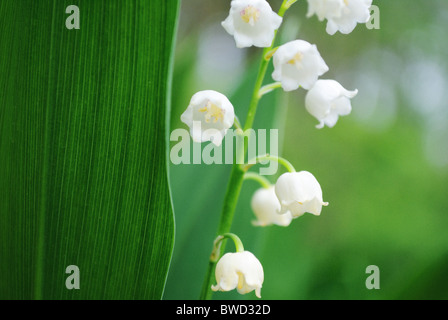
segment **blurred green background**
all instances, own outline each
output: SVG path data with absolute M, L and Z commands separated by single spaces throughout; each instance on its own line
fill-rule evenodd
M 448 4 L 445 0 L 420 1 L 394 0 L 373 0 L 380 10 L 380 30 L 370 30 L 361 24 L 350 34 L 329 36 L 325 31 L 326 22 L 319 22 L 316 17 L 306 18 L 307 2 L 299 0 L 286 15 L 278 37 L 279 44 L 300 38 L 316 45 L 331 70 L 321 78 L 337 79 L 347 89 L 359 89 L 359 94 L 352 102 L 353 110 L 350 116 L 340 118 L 335 128 L 314 129 L 317 122 L 304 108 L 304 89 L 287 94 L 280 90 L 263 98 L 255 120 L 257 128 L 278 128 L 283 142 L 281 154 L 292 162 L 297 169 L 311 171 L 321 184 L 325 201 L 331 202 L 319 218 L 308 214 L 293 221 L 289 227 L 253 227 L 250 198 L 258 186 L 253 182 L 245 182 L 232 229 L 242 240 L 246 249 L 253 252 L 263 264 L 265 277 L 262 293 L 263 299 L 448 299 L 448 214 L 448 90 L 447 40 Z M 186 127 L 179 119 L 193 94 L 199 90 L 212 89 L 223 93 L 229 97 L 239 118 L 244 121 L 261 52 L 259 48 L 237 49 L 231 36 L 226 33 L 219 23 L 229 14 L 230 1 L 185 0 L 182 4 L 177 47 L 173 88 L 171 130 Z M 164 299 L 198 299 L 221 209 L 231 165 L 170 165 L 170 176 L 176 221 L 176 236 L 174 252 Z M 381 290 L 367 290 L 365 286 L 368 265 L 378 265 L 381 273 Z M 255 299 L 253 292 L 242 297 L 235 292 L 223 293 L 214 293 L 214 299 Z M 282 2 L 272 0 L 270 4 L 276 12 Z M 272 65 L 264 81 L 271 82 Z M 235 250 L 230 243 L 226 249 Z

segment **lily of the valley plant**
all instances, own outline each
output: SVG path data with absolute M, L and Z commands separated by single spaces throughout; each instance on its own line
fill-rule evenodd
M 285 13 L 298 0 L 284 0 L 278 12 L 274 12 L 267 0 L 232 0 L 230 6 L 229 16 L 222 22 L 223 28 L 234 38 L 237 47 L 263 47 L 259 69 L 244 127 L 237 119 L 232 103 L 221 93 L 211 90 L 201 91 L 193 95 L 186 111 L 182 114 L 181 119 L 189 128 L 192 139 L 196 142 L 210 142 L 220 147 L 227 130 L 234 126 L 241 131 L 252 129 L 258 103 L 264 94 L 278 88 L 288 91 L 296 90 L 300 88 L 307 90 L 305 101 L 306 110 L 320 122 L 316 128 L 333 127 L 341 116 L 348 115 L 351 111 L 351 99 L 356 96 L 357 90 L 348 90 L 335 80 L 318 79 L 329 70 L 316 45 L 300 39 L 295 39 L 274 48 L 277 31 L 281 26 Z M 234 234 L 230 233 L 236 206 L 244 180 L 255 180 L 262 186 L 254 194 L 251 201 L 251 207 L 255 215 L 254 226 L 262 226 L 277 225 L 286 227 L 295 219 L 307 213 L 319 216 L 323 207 L 329 204 L 324 201 L 321 186 L 313 174 L 304 170 L 297 172 L 291 163 L 285 159 L 274 155 L 257 155 L 255 162 L 276 161 L 285 167 L 287 172 L 281 175 L 273 185 L 266 177 L 249 170 L 254 162 L 249 160 L 246 164 L 234 164 L 229 181 L 219 224 L 203 285 L 200 298 L 209 299 L 214 291 L 228 291 L 236 289 L 239 293 L 244 294 L 254 291 L 256 296 L 260 298 L 264 277 L 262 264 L 251 252 L 244 250 L 241 240 Z M 308 17 L 316 14 L 319 20 L 328 19 L 327 32 L 332 35 L 337 31 L 344 33 L 350 33 L 358 23 L 368 22 L 371 0 L 308 0 Z M 273 83 L 263 86 L 269 61 L 273 60 L 274 71 L 272 75 Z M 229 238 L 235 242 L 236 252 L 225 254 L 225 246 L 221 244 Z M 248 140 L 242 147 L 243 154 L 247 153 Z

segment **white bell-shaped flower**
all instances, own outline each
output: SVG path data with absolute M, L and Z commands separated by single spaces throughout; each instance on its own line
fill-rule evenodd
M 218 92 L 211 90 L 206 90 L 195 93 L 192 98 L 189 105 L 186 110 L 181 116 L 181 121 L 190 127 L 190 134 L 194 142 L 201 142 L 210 141 L 217 146 L 220 146 L 227 131 L 233 125 L 235 116 L 233 106 L 226 96 Z
M 322 207 L 329 204 L 323 201 L 322 192 L 320 185 L 314 176 L 310 173 L 306 171 L 302 171 L 298 172 L 288 172 L 280 176 L 275 185 L 275 191 L 281 205 L 280 214 L 289 211 L 294 218 L 302 216 L 306 211 L 314 215 L 320 215 Z
M 227 253 L 221 257 L 216 266 L 215 275 L 217 284 L 212 286 L 212 291 L 229 291 L 235 289 L 235 287 L 240 294 L 245 294 L 255 290 L 256 297 L 261 298 L 261 290 L 264 279 L 264 275 L 263 268 L 259 260 L 249 251 L 241 251 L 243 252 Z
M 282 22 L 282 18 L 274 12 L 266 0 L 233 0 L 231 3 L 231 8 L 228 16 L 222 23 L 222 25 L 227 32 L 234 37 L 237 47 L 241 48 L 254 46 L 259 47 L 270 47 L 275 36 L 275 32 L 280 26 Z
M 341 16 L 341 12 L 345 5 L 344 0 L 308 0 L 308 10 L 307 17 L 311 17 L 312 15 L 316 14 L 320 22 L 326 19 L 336 18 Z
M 308 0 L 308 12 L 307 17 L 311 16 L 315 13 L 321 21 L 325 18 L 328 20 L 326 30 L 328 34 L 333 35 L 338 31 L 344 34 L 352 33 L 358 23 L 365 23 L 369 21 L 370 15 L 370 8 L 372 4 L 372 0 Z
M 312 88 L 307 93 L 305 100 L 305 105 L 308 112 L 321 122 L 315 128 L 322 128 L 326 125 L 331 128 L 336 124 L 339 116 L 349 115 L 352 109 L 350 99 L 356 96 L 358 92 L 358 90 L 349 91 L 344 88 L 336 80 L 318 80 Z
M 292 220 L 292 214 L 288 211 L 283 214 L 280 214 L 281 206 L 279 201 L 275 192 L 275 188 L 276 187 L 272 186 L 268 188 L 261 188 L 256 191 L 253 196 L 251 202 L 251 207 L 257 219 L 257 220 L 252 222 L 256 226 L 267 226 L 275 224 L 281 226 L 289 226 Z
M 286 91 L 290 91 L 298 89 L 300 86 L 307 90 L 310 89 L 319 77 L 329 70 L 328 67 L 318 51 L 316 46 L 309 43 L 303 40 L 296 40 L 287 43 L 279 47 L 276 51 L 273 57 L 274 71 L 272 76 L 275 81 L 281 82 L 282 88 Z
M 340 16 L 329 17 L 328 20 L 326 30 L 328 34 L 333 35 L 338 31 L 344 34 L 348 34 L 352 32 L 355 28 L 358 23 L 365 23 L 369 21 L 370 15 L 370 8 L 372 4 L 372 0 L 343 0 L 344 6 L 341 11 Z

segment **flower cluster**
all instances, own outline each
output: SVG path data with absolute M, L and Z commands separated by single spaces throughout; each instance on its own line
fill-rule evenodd
M 339 116 L 345 116 L 351 113 L 351 99 L 356 96 L 358 90 L 348 91 L 338 81 L 319 78 L 330 70 L 318 50 L 316 45 L 300 39 L 291 41 L 274 48 L 273 44 L 277 30 L 281 26 L 284 14 L 296 0 L 284 0 L 278 14 L 274 12 L 266 0 L 232 0 L 228 17 L 221 23 L 225 30 L 234 37 L 236 46 L 240 48 L 255 46 L 265 48 L 261 67 L 272 58 L 274 69 L 272 77 L 276 83 L 260 88 L 267 68 L 260 68 L 258 78 L 251 106 L 256 105 L 261 96 L 279 87 L 288 92 L 302 88 L 306 90 L 305 105 L 306 110 L 319 121 L 316 128 L 333 127 L 337 123 Z M 267 226 L 271 225 L 288 226 L 293 220 L 307 213 L 319 216 L 323 208 L 329 204 L 323 201 L 322 189 L 314 175 L 307 171 L 296 172 L 292 165 L 285 159 L 265 154 L 256 158 L 282 163 L 288 171 L 280 176 L 274 185 L 264 178 L 248 171 L 251 166 L 247 165 L 232 173 L 243 171 L 245 179 L 259 180 L 263 187 L 257 190 L 252 197 L 251 207 L 257 219 L 252 223 L 257 226 Z M 210 141 L 217 146 L 221 145 L 224 135 L 234 124 L 241 130 L 241 126 L 236 119 L 233 104 L 222 94 L 212 90 L 205 90 L 197 93 L 193 96 L 188 107 L 181 117 L 182 121 L 189 126 L 192 139 L 196 142 Z M 264 278 L 262 265 L 253 254 L 243 249 L 239 238 L 231 234 L 237 245 L 237 252 L 224 254 L 218 261 L 219 249 L 214 249 L 211 261 L 216 263 L 215 275 L 217 284 L 210 287 L 214 291 L 227 291 L 237 289 L 241 295 L 255 290 L 256 297 L 261 297 L 261 289 Z M 319 20 L 328 19 L 327 32 L 332 35 L 337 31 L 350 34 L 358 23 L 368 22 L 371 0 L 308 0 L 308 17 L 316 14 Z M 223 239 L 221 235 L 217 239 L 219 243 Z M 228 214 L 224 209 L 223 214 Z M 235 187 L 230 184 L 229 188 Z
M 318 80 L 318 78 L 328 71 L 328 67 L 315 46 L 303 40 L 296 40 L 287 43 L 279 47 L 276 51 L 273 57 L 274 69 L 272 76 L 274 80 L 280 82 L 282 87 L 286 91 L 290 91 L 298 89 L 300 87 L 309 90 L 306 97 L 305 104 L 306 108 L 310 114 L 317 118 L 320 122 L 317 128 L 322 128 L 324 124 L 332 128 L 336 123 L 339 116 L 349 114 L 351 110 L 351 106 L 348 98 L 353 98 L 357 93 L 357 91 L 348 91 L 342 87 L 339 83 L 334 80 Z
M 253 196 L 251 202 L 251 207 L 257 219 L 252 223 L 256 226 L 267 226 L 272 225 L 289 226 L 293 219 L 297 218 L 303 215 L 307 212 L 317 216 L 321 215 L 322 206 L 327 206 L 328 202 L 323 202 L 322 190 L 320 185 L 314 175 L 307 171 L 303 171 L 297 172 L 293 171 L 282 174 L 278 179 L 274 186 L 266 185 L 256 191 Z

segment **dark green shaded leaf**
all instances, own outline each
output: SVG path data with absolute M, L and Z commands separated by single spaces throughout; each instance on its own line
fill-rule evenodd
M 178 0 L 160 1 L 15 1 L 9 0 L 0 2 L 0 299 L 158 299 L 162 296 L 172 252 L 174 237 L 174 223 L 167 174 L 166 153 L 170 63 L 178 9 Z M 65 268 L 74 264 L 80 268 L 80 290 L 67 290 Z M 65 8 L 76 4 L 80 10 L 80 30 L 67 30 Z

